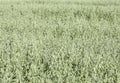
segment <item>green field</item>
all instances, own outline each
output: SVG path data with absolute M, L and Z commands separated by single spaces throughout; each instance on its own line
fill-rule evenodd
M 10 0 L 0 0 L 0 83 L 120 83 L 120 0 Z

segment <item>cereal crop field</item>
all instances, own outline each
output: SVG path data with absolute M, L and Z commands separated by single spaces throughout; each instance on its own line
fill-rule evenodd
M 0 83 L 120 83 L 120 0 L 0 0 Z

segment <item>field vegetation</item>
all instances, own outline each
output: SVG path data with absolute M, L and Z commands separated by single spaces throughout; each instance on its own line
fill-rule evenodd
M 120 0 L 10 0 L 0 0 L 0 83 L 120 83 Z

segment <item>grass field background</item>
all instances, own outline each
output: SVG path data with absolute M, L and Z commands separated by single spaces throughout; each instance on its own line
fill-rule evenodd
M 120 0 L 10 0 L 0 0 L 0 83 L 120 83 Z

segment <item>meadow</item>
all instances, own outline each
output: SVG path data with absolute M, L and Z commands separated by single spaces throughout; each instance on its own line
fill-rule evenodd
M 61 0 L 4 0 L 0 0 L 0 83 L 120 83 L 120 0 Z

